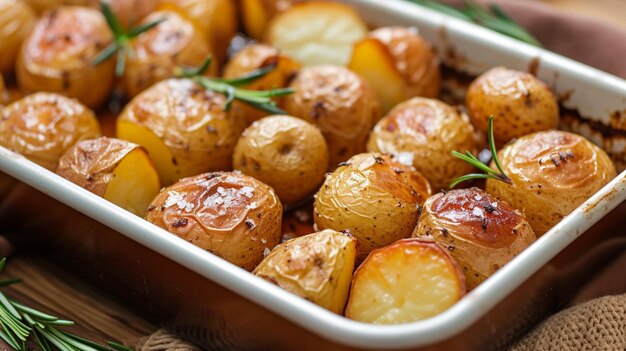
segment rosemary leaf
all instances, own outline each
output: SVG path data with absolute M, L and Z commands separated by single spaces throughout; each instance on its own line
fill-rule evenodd
M 14 279 L 9 279 L 0 281 L 0 287 L 4 287 L 20 283 L 23 281 L 20 279 L 16 278 Z
M 131 38 L 132 38 L 136 37 L 142 33 L 147 31 L 155 27 L 167 19 L 165 18 L 159 18 L 159 19 L 131 28 L 126 35 Z
M 8 344 L 13 348 L 17 350 L 22 350 L 22 349 L 16 341 L 14 336 L 10 336 L 10 332 L 6 332 L 2 330 L 0 330 L 0 338 Z M 7 330 L 5 326 L 0 322 L 4 330 Z
M 0 304 L 9 312 L 12 316 L 18 320 L 22 319 L 21 316 L 15 308 L 9 301 L 6 296 L 2 293 L 0 291 Z
M 24 305 L 12 299 L 9 299 L 14 307 L 18 310 L 31 316 L 37 319 L 45 322 L 58 320 L 58 318 L 34 309 Z
M 43 351 L 53 351 L 52 347 L 46 338 L 41 335 L 39 331 L 35 329 L 33 332 L 34 337 L 36 342 L 42 350 Z
M 216 80 L 230 85 L 237 86 L 246 85 L 264 76 L 272 71 L 276 68 L 276 64 L 271 64 L 249 73 L 235 78 L 221 78 Z
M 118 37 L 122 36 L 125 32 L 123 27 L 117 17 L 114 13 L 109 5 L 102 1 L 101 0 L 100 6 L 101 4 L 101 11 L 109 27 L 115 36 Z

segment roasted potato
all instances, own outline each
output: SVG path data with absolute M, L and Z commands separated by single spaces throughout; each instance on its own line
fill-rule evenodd
M 323 135 L 315 126 L 295 117 L 285 116 L 270 116 L 257 121 L 245 130 L 236 145 L 233 158 L 233 168 L 254 177 L 272 187 L 284 205 L 291 205 L 303 199 L 314 192 L 322 182 L 329 163 L 328 149 Z
M 277 285 L 286 290 L 310 301 L 335 313 L 342 314 L 348 297 L 348 293 L 356 258 L 356 250 L 357 242 L 352 236 L 332 230 L 326 230 L 293 239 L 281 244 L 272 250 L 254 270 L 254 274 Z
M 245 47 L 240 51 L 230 60 L 225 68 L 224 73 L 224 78 L 233 78 L 240 77 L 255 71 L 271 65 L 275 65 L 275 69 L 261 78 L 243 87 L 247 89 L 256 90 L 266 90 L 286 87 L 290 81 L 296 74 L 300 67 L 297 63 L 270 46 L 262 44 L 252 44 Z M 233 101 L 232 113 L 243 115 L 250 124 L 257 120 L 269 115 L 268 113 L 238 101 Z M 283 99 L 275 98 L 280 106 Z
M 408 323 L 429 318 L 443 312 L 459 300 L 465 293 L 465 286 L 462 272 L 452 257 L 432 241 L 415 238 L 399 240 L 388 246 L 372 251 L 365 261 L 360 265 L 354 275 L 346 308 L 345 317 L 359 321 L 377 324 L 393 324 Z
M 161 10 L 150 13 L 141 23 L 147 23 L 163 19 L 157 26 L 141 34 L 129 43 L 133 54 L 128 56 L 124 73 L 122 77 L 122 85 L 128 97 L 134 97 L 157 82 L 173 76 L 175 69 L 181 66 L 199 66 L 212 54 L 212 50 L 200 28 L 191 20 L 174 10 Z M 214 61 L 209 68 L 209 73 L 213 75 L 217 72 L 217 65 Z
M 31 92 L 44 91 L 55 92 L 78 99 L 83 103 L 91 107 L 99 106 L 107 99 L 113 86 L 115 61 L 111 58 L 97 65 L 93 65 L 93 59 L 114 39 L 103 15 L 98 10 L 84 7 L 63 7 L 45 13 L 39 20 L 24 42 L 20 51 L 16 66 L 17 81 L 22 89 Z
M 463 270 L 468 290 L 473 289 L 534 242 L 537 238 L 530 226 L 522 214 L 506 203 L 477 188 L 452 190 L 435 194 L 426 201 L 412 236 L 416 237 L 432 238 L 439 246 L 448 250 Z
M 368 28 L 358 14 L 350 7 L 341 3 L 313 1 L 295 5 L 277 15 L 269 24 L 265 36 L 265 41 L 283 52 L 305 66 L 313 66 L 325 64 L 341 66 L 346 66 L 351 57 L 354 43 L 363 38 L 368 33 Z
M 21 44 L 36 21 L 36 15 L 33 9 L 23 0 L 0 0 L 0 74 L 8 74 L 12 73 Z
M 282 206 L 278 198 L 270 187 L 250 177 L 237 172 L 219 172 L 205 174 L 183 179 L 160 192 L 147 210 L 146 219 L 176 235 L 242 268 L 251 271 L 259 264 L 266 253 L 280 242 Z
M 486 188 L 487 192 L 523 211 L 536 235 L 541 236 L 616 176 L 615 166 L 604 151 L 581 136 L 563 131 L 543 131 L 524 136 L 507 145 L 497 153 L 504 172 L 511 179 L 512 185 L 491 179 L 486 180 Z M 492 161 L 491 168 L 496 169 Z
M 99 123 L 92 111 L 77 101 L 57 94 L 49 93 L 37 93 L 28 96 L 9 105 L 0 111 L 0 145 L 15 152 L 19 153 L 36 163 L 52 171 L 56 170 L 61 156 L 78 141 L 99 137 L 101 133 Z
M 143 217 L 149 205 L 160 190 L 160 183 L 157 172 L 145 149 L 136 144 L 117 139 L 103 137 L 95 139 L 80 141 L 70 148 L 60 159 L 57 174 L 133 213 Z
M 242 24 L 247 34 L 251 37 L 257 40 L 261 40 L 263 37 L 269 22 L 279 13 L 285 10 L 297 2 L 303 2 L 303 0 L 240 0 L 240 11 L 242 19 Z
M 1 74 L 0 75 L 0 111 L 3 107 L 3 105 L 9 102 L 9 93 L 4 83 L 4 80 Z
M 27 3 L 39 14 L 43 14 L 45 12 L 49 10 L 53 10 L 63 6 L 94 6 L 98 4 L 98 0 L 23 0 Z
M 359 242 L 359 255 L 363 257 L 372 250 L 410 236 L 416 224 L 421 206 L 431 193 L 431 188 L 426 179 L 412 167 L 395 162 L 388 155 L 365 153 L 353 157 L 327 177 L 323 185 L 315 196 L 314 209 L 314 221 L 318 229 L 350 230 Z
M 302 69 L 290 85 L 296 92 L 285 98 L 284 108 L 289 114 L 303 119 L 319 127 L 326 139 L 330 154 L 330 165 L 333 169 L 338 163 L 346 160 L 355 154 L 365 151 L 365 144 L 370 130 L 380 117 L 380 107 L 374 92 L 366 81 L 346 68 L 331 66 L 319 66 Z
M 512 70 L 501 67 L 496 67 L 484 73 L 473 81 L 466 94 L 466 105 L 473 124 L 482 131 L 487 131 L 489 116 L 494 115 L 494 138 L 498 144 L 503 144 L 512 139 L 520 137 L 534 132 L 556 128 L 559 120 L 559 108 L 555 96 L 545 84 L 529 73 Z
M 437 191 L 447 187 L 453 179 L 471 172 L 474 168 L 469 164 L 455 157 L 450 153 L 454 150 L 477 152 L 477 142 L 474 129 L 467 117 L 456 109 L 438 100 L 423 98 L 414 98 L 398 105 L 383 118 L 377 124 L 370 135 L 367 145 L 367 150 L 371 152 L 389 153 L 402 162 L 406 162 L 413 165 L 419 172 L 427 178 L 433 189 Z
M 415 28 L 393 27 L 384 27 L 373 31 L 355 45 L 348 67 L 366 79 L 378 94 L 384 112 L 388 111 L 399 103 L 416 96 L 435 98 L 439 95 L 441 80 L 441 73 L 439 60 L 429 43 L 420 36 Z
M 136 97 L 124 108 L 117 121 L 117 137 L 144 146 L 154 161 L 163 185 L 169 185 L 181 178 L 209 171 L 231 170 L 232 156 L 237 140 L 245 128 L 245 121 L 223 111 L 227 99 L 224 95 L 205 90 L 202 86 L 188 79 L 169 79 L 156 84 Z

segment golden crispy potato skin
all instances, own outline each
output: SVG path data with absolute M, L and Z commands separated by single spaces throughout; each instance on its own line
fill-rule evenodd
M 556 128 L 559 120 L 559 107 L 554 95 L 546 85 L 529 73 L 512 70 L 501 67 L 496 67 L 486 72 L 473 81 L 466 94 L 466 105 L 473 124 L 482 131 L 487 131 L 489 115 L 494 115 L 494 137 L 498 143 L 502 144 L 512 139 L 534 132 Z
M 270 116 L 257 121 L 244 131 L 236 146 L 233 158 L 233 167 L 264 182 L 274 188 L 282 203 L 286 205 L 294 203 L 313 193 L 322 182 L 329 163 L 328 149 L 322 134 L 316 127 L 300 119 L 289 116 Z
M 0 0 L 0 74 L 8 74 L 12 72 L 18 53 L 21 44 L 30 29 L 36 21 L 36 15 L 32 8 L 23 0 Z
M 302 0 L 241 0 L 240 3 L 243 26 L 247 34 L 251 37 L 257 40 L 261 40 L 263 37 L 267 26 L 271 19 L 280 12 L 285 10 L 295 3 L 304 1 Z
M 327 141 L 330 153 L 330 165 L 333 169 L 338 163 L 346 160 L 355 154 L 365 151 L 365 145 L 369 131 L 373 125 L 380 117 L 380 106 L 375 94 L 366 81 L 354 73 L 345 68 L 332 66 L 319 66 L 302 69 L 290 86 L 296 92 L 286 97 L 284 108 L 289 114 L 303 119 L 319 127 Z
M 131 47 L 135 54 L 128 57 L 125 71 L 121 81 L 128 97 L 133 97 L 157 82 L 173 76 L 175 68 L 181 66 L 199 66 L 212 52 L 207 40 L 199 28 L 190 20 L 173 10 L 162 10 L 151 13 L 141 23 L 147 23 L 161 19 L 165 19 L 154 28 L 141 34 L 131 42 Z M 214 61 L 209 70 L 211 74 L 217 72 L 217 65 Z
M 274 192 L 270 187 L 250 177 L 237 172 L 219 172 L 217 173 L 208 173 L 184 179 L 165 189 L 155 198 L 146 215 L 147 220 L 190 242 L 199 247 L 213 253 L 242 268 L 251 271 L 262 261 L 264 251 L 271 249 L 280 242 L 282 206 Z
M 451 155 L 452 150 L 476 153 L 477 149 L 477 143 L 474 129 L 465 115 L 460 114 L 458 110 L 438 100 L 423 98 L 414 98 L 397 106 L 378 122 L 371 134 L 367 144 L 367 150 L 371 152 L 389 153 L 401 160 L 405 159 L 426 177 L 434 190 L 447 188 L 451 181 L 458 177 L 472 172 L 473 166 Z
M 92 64 L 93 60 L 112 40 L 112 35 L 103 16 L 98 10 L 81 7 L 65 7 L 47 12 L 43 15 L 25 40 L 19 54 L 16 70 L 18 83 L 23 90 L 32 92 L 41 91 L 55 92 L 78 99 L 85 104 L 92 107 L 96 107 L 103 103 L 109 95 L 114 81 L 114 60 L 110 59 L 96 66 Z
M 433 238 L 437 244 L 449 251 L 463 269 L 468 289 L 474 288 L 535 241 L 536 237 L 530 226 L 522 214 L 503 201 L 499 200 L 478 188 L 452 190 L 445 193 L 438 193 L 429 198 L 425 203 L 416 228 L 413 233 L 413 237 L 424 237 Z
M 222 110 L 227 99 L 223 95 L 211 92 L 189 79 L 170 79 L 158 83 L 135 98 L 125 107 L 117 121 L 118 137 L 141 144 L 151 152 L 151 147 L 144 145 L 132 134 L 126 135 L 123 130 L 126 122 L 146 128 L 157 136 L 171 152 L 173 159 L 169 160 L 167 165 L 160 165 L 156 159 L 157 155 L 151 155 L 159 168 L 159 173 L 164 184 L 170 184 L 181 178 L 209 171 L 230 170 L 233 152 L 238 139 L 245 128 L 245 121 Z
M 372 153 L 364 153 L 353 157 L 330 174 L 315 197 L 314 210 L 314 220 L 318 229 L 349 230 L 359 241 L 359 252 L 362 257 L 372 250 L 410 236 L 417 222 L 421 206 L 431 193 L 431 188 L 426 179 L 412 167 L 403 165 L 392 160 L 390 156 Z
M 28 96 L 9 105 L 0 112 L 0 145 L 21 154 L 29 159 L 54 172 L 58 165 L 59 158 L 73 145 L 80 140 L 96 138 L 101 134 L 99 123 L 92 111 L 77 101 L 57 94 L 47 93 L 37 93 Z
M 257 267 L 253 273 L 279 286 L 284 289 L 321 306 L 333 312 L 341 314 L 347 301 L 351 278 L 355 263 L 357 242 L 352 236 L 331 230 L 326 230 L 287 241 L 273 249 L 269 254 Z
M 522 210 L 537 236 L 542 235 L 616 176 L 615 166 L 603 150 L 581 136 L 563 131 L 542 131 L 525 136 L 507 145 L 498 153 L 500 162 L 506 175 L 513 181 L 512 185 L 499 181 L 487 180 L 486 189 L 489 193 Z M 491 168 L 495 169 L 493 162 Z
M 270 65 L 276 65 L 276 68 L 271 72 L 244 87 L 253 90 L 266 90 L 286 87 L 291 79 L 296 75 L 300 67 L 296 62 L 283 55 L 276 49 L 264 44 L 252 44 L 245 47 L 240 51 L 230 60 L 225 68 L 224 73 L 224 78 L 234 78 L 239 77 Z M 233 101 L 232 113 L 244 115 L 249 124 L 270 114 L 238 101 Z M 280 98 L 274 99 L 280 107 L 284 99 Z

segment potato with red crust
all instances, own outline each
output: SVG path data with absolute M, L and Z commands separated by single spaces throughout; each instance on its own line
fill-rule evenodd
M 259 264 L 266 253 L 280 242 L 282 206 L 272 188 L 250 177 L 237 172 L 216 172 L 183 179 L 173 185 L 162 190 L 153 201 L 146 214 L 146 220 L 161 227 L 201 248 L 206 250 L 250 272 Z

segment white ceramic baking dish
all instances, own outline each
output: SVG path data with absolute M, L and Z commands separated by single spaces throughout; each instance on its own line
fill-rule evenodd
M 578 284 L 625 245 L 621 237 L 609 229 L 622 221 L 626 196 L 626 171 L 620 175 L 488 280 L 447 311 L 431 319 L 405 325 L 379 326 L 354 322 L 320 308 L 216 257 L 123 210 L 14 153 L 0 147 L 0 170 L 20 181 L 0 201 L 0 228 L 20 233 L 20 238 L 43 243 L 48 253 L 55 250 L 58 258 L 121 296 L 162 323 L 174 323 L 207 349 L 390 349 L 419 348 L 488 349 L 501 347 L 543 315 L 563 302 Z M 577 118 L 563 122 L 563 126 L 586 135 L 605 148 L 623 169 L 624 164 L 625 133 L 617 130 L 626 126 L 626 81 L 541 49 L 521 43 L 471 24 L 398 0 L 348 0 L 372 26 L 403 25 L 418 27 L 421 34 L 433 43 L 444 61 L 455 70 L 475 75 L 491 67 L 501 65 L 522 70 L 530 70 L 552 87 L 557 94 L 567 97 L 561 105 L 579 113 Z M 614 128 L 612 133 L 602 133 L 592 128 L 600 125 Z M 586 231 L 604 217 L 603 221 L 591 231 Z

